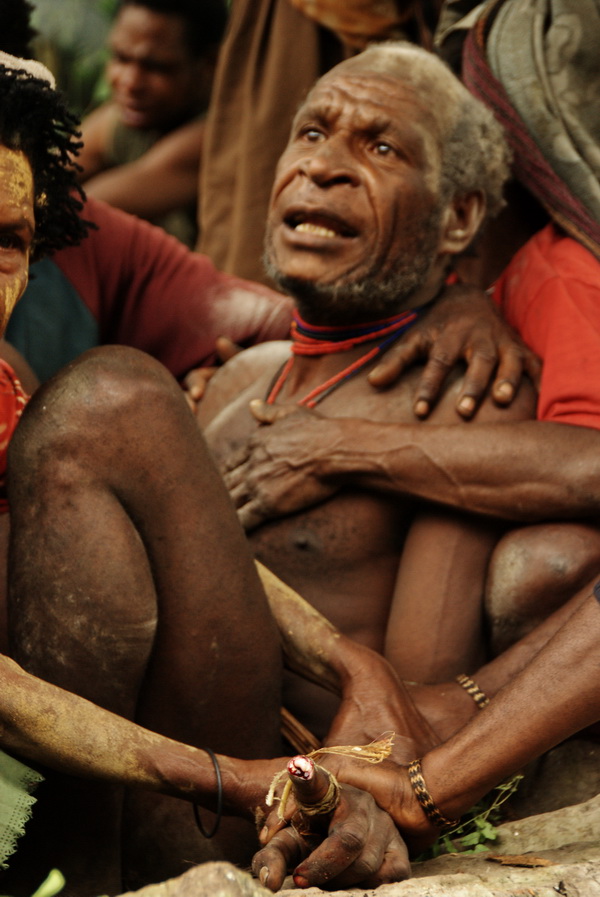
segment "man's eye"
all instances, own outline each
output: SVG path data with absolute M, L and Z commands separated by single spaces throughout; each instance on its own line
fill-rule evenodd
M 384 141 L 379 141 L 374 144 L 374 150 L 378 155 L 382 156 L 386 156 L 394 154 L 395 150 L 390 144 Z
M 16 234 L 4 233 L 6 234 L 0 234 L 0 249 L 7 250 L 18 250 L 22 248 L 23 242 Z
M 306 128 L 302 133 L 302 138 L 312 143 L 318 142 L 325 137 L 319 129 L 315 128 Z

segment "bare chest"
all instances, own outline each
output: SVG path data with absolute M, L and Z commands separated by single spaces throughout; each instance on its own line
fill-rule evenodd
M 346 633 L 379 648 L 384 632 L 406 533 L 414 513 L 414 501 L 357 489 L 345 489 L 323 504 L 264 524 L 248 534 L 255 556 L 291 585 Z M 412 411 L 413 377 L 409 376 L 398 387 L 384 393 L 375 393 L 363 376 L 339 387 L 316 407 L 323 416 L 349 416 L 385 422 L 415 423 Z M 216 416 L 206 430 L 207 440 L 219 464 L 226 464 L 244 445 L 258 425 L 247 408 L 251 398 L 265 398 L 276 371 L 270 369 Z

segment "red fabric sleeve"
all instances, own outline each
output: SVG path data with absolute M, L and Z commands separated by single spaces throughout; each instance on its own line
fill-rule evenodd
M 529 347 L 544 361 L 537 413 L 538 419 L 578 425 L 600 429 L 600 264 L 590 252 L 574 240 L 562 234 L 551 223 L 533 237 L 515 256 L 495 286 L 494 297 L 508 321 L 520 334 Z
M 181 378 L 192 368 L 213 363 L 215 338 L 224 334 L 244 347 L 270 339 L 287 338 L 291 316 L 291 300 L 265 287 L 218 272 L 208 257 L 191 251 L 160 229 L 90 197 L 82 215 L 98 226 L 79 247 L 65 249 L 55 255 L 54 260 L 98 322 L 102 342 L 130 345 L 156 356 L 176 377 Z
M 8 512 L 6 489 L 7 452 L 8 446 L 24 408 L 28 400 L 14 371 L 4 360 L 0 359 L 0 515 Z

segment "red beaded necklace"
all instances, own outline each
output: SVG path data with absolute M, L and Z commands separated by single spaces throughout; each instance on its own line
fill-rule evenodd
M 266 400 L 268 404 L 274 404 L 293 366 L 296 355 L 316 356 L 345 351 L 353 347 L 372 340 L 378 336 L 384 336 L 383 340 L 341 371 L 312 390 L 299 400 L 298 404 L 311 408 L 349 379 L 353 377 L 375 359 L 383 355 L 399 337 L 415 323 L 423 309 L 406 311 L 396 316 L 378 321 L 354 326 L 335 327 L 331 326 L 316 326 L 306 323 L 296 311 L 291 329 L 292 345 L 292 354 L 281 370 L 270 389 Z

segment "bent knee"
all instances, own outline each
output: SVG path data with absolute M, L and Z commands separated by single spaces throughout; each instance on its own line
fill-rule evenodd
M 512 630 L 511 641 L 522 636 L 538 622 L 544 619 L 568 600 L 592 578 L 600 568 L 600 528 L 592 524 L 563 523 L 534 525 L 513 530 L 505 535 L 496 546 L 489 564 L 485 594 L 485 604 L 492 631 L 498 633 L 501 629 Z
M 27 447 L 46 450 L 58 442 L 64 452 L 92 444 L 98 449 L 116 430 L 125 438 L 128 428 L 142 429 L 153 416 L 164 414 L 164 409 L 180 403 L 185 408 L 181 390 L 171 374 L 157 361 L 147 354 L 128 347 L 106 346 L 89 350 L 59 372 L 39 389 L 31 400 L 15 436 L 15 443 L 21 451 Z

